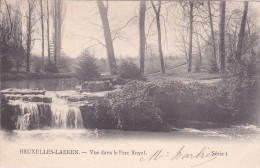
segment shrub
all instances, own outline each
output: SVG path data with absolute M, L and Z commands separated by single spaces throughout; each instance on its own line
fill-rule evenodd
M 140 68 L 133 62 L 129 60 L 123 60 L 118 69 L 118 76 L 119 78 L 128 79 L 139 80 L 143 80 L 144 78 L 143 74 L 142 73 Z
M 41 60 L 37 59 L 35 59 L 34 62 L 34 69 L 36 73 L 39 73 L 42 69 L 43 68 Z
M 197 73 L 201 71 L 202 67 L 202 65 L 199 59 L 197 59 L 195 63 L 195 72 Z
M 11 57 L 6 56 L 2 56 L 1 59 L 1 72 L 10 72 L 13 66 L 13 63 Z
M 77 71 L 77 78 L 82 81 L 89 81 L 97 79 L 100 75 L 98 71 L 98 66 L 96 64 L 96 60 L 93 55 L 92 55 L 87 51 L 89 50 L 84 50 L 80 56 Z
M 153 131 L 162 129 L 164 124 L 161 111 L 155 103 L 154 100 L 158 87 L 154 84 L 141 82 L 137 81 L 134 81 L 129 83 L 120 91 L 111 94 L 106 97 L 110 100 L 111 112 L 111 116 L 113 116 L 114 120 L 117 124 L 117 129 L 130 130 L 149 130 Z
M 213 58 L 210 58 L 210 63 L 209 67 L 210 65 L 209 70 L 211 73 L 215 73 L 219 71 L 218 65 L 216 61 L 215 62 Z
M 106 98 L 110 103 L 109 107 L 110 111 L 105 114 L 112 118 L 114 124 L 118 129 L 131 130 L 161 130 L 169 123 L 177 127 L 183 127 L 187 121 L 195 120 L 208 122 L 229 124 L 236 123 L 254 123 L 257 116 L 253 113 L 257 110 L 251 108 L 253 100 L 255 100 L 256 91 L 253 89 L 256 88 L 256 83 L 240 83 L 234 80 L 235 81 L 224 81 L 214 84 L 216 85 L 201 84 L 196 82 L 188 84 L 174 81 L 167 81 L 155 83 L 149 83 L 138 81 L 134 81 L 127 83 L 123 89 L 117 92 L 109 94 Z
M 8 100 L 4 97 L 2 93 L 0 93 L 1 103 L 1 123 L 0 123 L 2 128 L 9 130 L 15 129 L 14 118 L 13 116 L 15 115 L 15 108 L 13 108 L 9 105 L 8 104 Z
M 49 61 L 46 65 L 45 67 L 45 71 L 48 72 L 54 73 L 58 73 L 59 71 L 58 67 L 53 63 Z

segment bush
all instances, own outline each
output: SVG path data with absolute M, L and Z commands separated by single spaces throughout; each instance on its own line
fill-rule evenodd
M 110 115 L 113 116 L 115 123 L 117 123 L 117 128 L 125 130 L 148 130 L 153 131 L 162 129 L 165 123 L 163 122 L 162 113 L 161 111 L 155 103 L 154 100 L 158 87 L 154 84 L 141 82 L 137 81 L 134 81 L 127 84 L 121 91 L 111 94 L 107 97 L 111 103 L 110 102 L 111 110 Z
M 1 123 L 1 128 L 9 130 L 15 129 L 15 124 L 13 115 L 14 117 L 15 115 L 15 108 L 13 108 L 9 105 L 8 104 L 8 100 L 4 97 L 2 93 L 0 93 L 1 103 L 1 121 L 0 125 Z
M 171 124 L 176 127 L 184 127 L 188 121 L 199 121 L 228 124 L 257 123 L 257 118 L 255 112 L 258 111 L 250 106 L 257 107 L 251 103 L 255 103 L 256 89 L 256 83 L 240 83 L 234 79 L 229 81 L 224 81 L 211 85 L 196 83 L 184 84 L 181 82 L 171 81 L 167 81 L 155 83 L 149 83 L 138 81 L 134 81 L 127 83 L 123 89 L 117 92 L 111 93 L 105 98 L 111 103 L 107 106 L 110 111 L 105 113 L 112 120 L 117 129 L 130 130 L 149 130 L 153 131 L 163 129 L 167 124 Z
M 202 66 L 202 64 L 198 58 L 195 63 L 195 71 L 196 73 L 201 72 Z
M 45 71 L 48 72 L 54 73 L 58 73 L 59 71 L 58 67 L 53 63 L 52 62 L 48 62 L 45 67 Z
M 210 58 L 210 63 L 209 67 L 210 65 L 209 70 L 211 73 L 215 73 L 219 71 L 218 65 L 216 61 L 215 62 L 213 58 Z
M 181 83 L 183 82 L 170 81 L 166 81 L 158 84 L 160 87 L 158 94 L 157 92 L 156 102 L 160 108 L 164 113 L 166 121 L 176 126 L 179 126 L 179 123 L 183 120 L 193 120 L 213 122 L 223 122 L 227 121 L 222 118 L 224 114 L 222 113 L 220 109 L 216 104 L 214 100 L 216 87 L 214 86 L 196 83 L 186 84 Z
M 6 72 L 10 72 L 13 66 L 13 63 L 11 58 L 7 56 L 2 56 L 1 59 L 1 72 L 4 72 L 2 73 Z
M 140 68 L 133 62 L 129 60 L 123 60 L 118 69 L 118 76 L 119 78 L 128 79 L 139 80 L 143 80 L 144 78 L 143 74 L 142 73 Z
M 92 55 L 87 51 L 89 50 L 84 50 L 80 56 L 77 71 L 77 78 L 82 81 L 89 81 L 97 79 L 101 76 L 100 75 L 98 71 L 98 66 L 96 64 L 96 60 L 93 55 Z
M 37 58 L 35 58 L 34 61 L 34 69 L 36 73 L 39 73 L 42 69 L 43 67 L 41 59 Z

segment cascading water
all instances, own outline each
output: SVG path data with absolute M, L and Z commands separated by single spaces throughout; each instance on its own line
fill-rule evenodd
M 52 116 L 52 125 L 53 127 L 66 128 L 74 128 L 78 129 L 79 128 L 83 128 L 83 122 L 80 109 L 77 107 L 69 106 L 65 100 L 62 100 L 58 99 L 54 101 L 53 102 L 51 106 Z
M 35 129 L 40 128 L 45 126 L 49 127 L 62 128 L 72 128 L 76 129 L 83 128 L 83 121 L 81 113 L 79 107 L 71 106 L 66 100 L 58 99 L 56 95 L 54 94 L 47 95 L 52 97 L 52 103 L 39 103 L 33 102 L 17 101 L 12 101 L 9 103 L 17 107 L 18 107 L 19 113 L 19 115 L 17 115 L 17 118 L 15 123 L 16 129 L 24 130 L 31 129 Z

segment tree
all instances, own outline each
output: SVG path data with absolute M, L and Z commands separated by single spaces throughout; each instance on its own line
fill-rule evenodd
M 44 23 L 43 14 L 44 16 L 43 11 L 43 0 L 40 0 L 41 15 L 41 25 L 42 39 L 42 62 L 43 68 L 45 66 L 44 55 Z
M 219 6 L 220 10 L 220 14 L 219 29 L 219 51 L 220 67 L 221 71 L 225 71 L 225 17 L 226 3 L 225 1 L 221 1 Z
M 81 80 L 86 81 L 93 80 L 98 78 L 100 74 L 98 72 L 98 66 L 96 64 L 96 60 L 94 56 L 90 54 L 88 50 L 86 48 L 81 54 L 79 58 L 79 61 L 77 71 L 78 79 Z
M 49 17 L 50 19 L 49 14 L 49 0 L 47 0 L 47 41 L 48 55 L 48 64 L 50 61 L 50 38 L 49 35 L 50 37 L 49 28 L 50 28 L 49 25 Z
M 0 22 L 0 49 L 1 67 L 1 71 L 4 72 L 10 72 L 14 65 L 16 67 L 16 71 L 19 72 L 20 68 L 21 67 L 24 60 L 25 51 L 23 46 L 22 27 L 22 17 L 20 12 L 20 8 L 17 6 L 9 4 L 5 1 L 5 5 L 6 7 L 4 11 L 2 11 L 1 16 L 2 16 Z
M 213 22 L 211 8 L 211 4 L 209 0 L 208 1 L 207 3 L 208 5 L 209 18 L 211 33 L 212 39 L 213 55 L 213 60 L 212 60 L 214 65 L 217 67 L 217 62 L 216 49 L 215 38 L 214 31 Z
M 192 43 L 193 37 L 193 2 L 189 2 L 190 9 L 189 16 L 189 25 L 190 23 L 189 27 L 190 25 L 189 38 L 189 59 L 188 72 L 191 72 L 192 68 L 192 49 L 193 41 Z
M 140 64 L 140 68 L 142 73 L 144 74 L 145 58 L 145 46 L 146 42 L 145 31 L 145 21 L 146 5 L 146 1 L 144 0 L 140 0 L 139 18 L 139 48 Z
M 245 33 L 246 19 L 247 21 L 248 6 L 249 2 L 247 1 L 245 2 L 244 3 L 244 7 L 243 14 L 241 22 L 240 29 L 238 37 L 238 40 L 236 52 L 236 57 L 238 62 L 241 63 L 242 50 L 243 46 L 244 39 Z
M 110 28 L 107 14 L 108 10 L 108 6 L 105 7 L 105 6 L 102 0 L 97 0 L 97 4 L 99 11 L 103 27 L 104 36 L 105 40 L 107 53 L 109 65 L 110 71 L 111 74 L 114 75 L 117 73 L 117 68 L 115 56 L 114 50 L 112 37 L 111 36 L 111 32 Z M 108 5 L 108 0 L 107 3 Z
M 162 48 L 161 31 L 160 20 L 161 4 L 161 0 L 159 0 L 158 2 L 158 6 L 157 10 L 153 1 L 151 1 L 152 6 L 156 16 L 157 29 L 158 35 L 158 45 L 159 53 L 161 69 L 161 74 L 165 74 L 165 69 L 164 60 Z
M 30 60 L 32 45 L 32 36 L 34 31 L 33 30 L 33 26 L 34 26 L 36 22 L 33 22 L 33 14 L 35 6 L 35 1 L 31 0 L 28 0 L 28 6 L 27 23 L 27 31 L 26 48 L 26 71 L 29 72 L 30 70 Z
M 64 7 L 63 0 L 54 0 L 53 3 L 54 3 L 53 6 L 53 24 L 54 30 L 53 37 L 54 55 L 54 62 L 57 67 L 58 60 L 59 61 L 60 61 L 61 51 L 61 30 L 64 18 L 65 12 Z

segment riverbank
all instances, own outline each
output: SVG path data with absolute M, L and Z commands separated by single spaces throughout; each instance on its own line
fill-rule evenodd
M 72 78 L 76 76 L 75 73 L 47 73 L 49 72 L 41 73 L 35 73 L 31 72 L 27 73 L 28 72 L 22 72 L 18 73 L 14 72 L 15 73 L 1 73 L 1 81 L 6 80 L 14 80 L 37 79 L 57 79 Z

